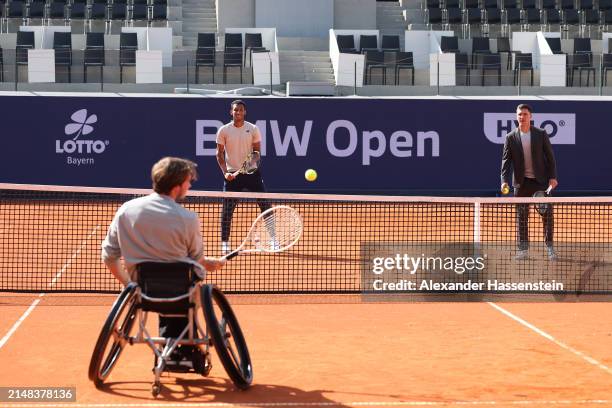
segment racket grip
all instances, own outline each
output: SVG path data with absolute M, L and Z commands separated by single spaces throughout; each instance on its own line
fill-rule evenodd
M 235 257 L 239 254 L 239 251 L 235 251 L 229 254 L 225 257 L 226 260 L 230 260 Z

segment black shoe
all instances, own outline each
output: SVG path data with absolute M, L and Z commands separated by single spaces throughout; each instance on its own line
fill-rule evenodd
M 212 366 L 209 353 L 203 351 L 198 347 L 194 347 L 192 355 L 192 360 L 193 368 L 195 372 L 204 376 L 208 376 Z
M 178 346 L 169 357 L 166 363 L 166 367 L 167 371 L 176 372 L 188 372 L 194 369 L 193 363 L 191 357 L 191 352 L 190 347 L 184 347 Z

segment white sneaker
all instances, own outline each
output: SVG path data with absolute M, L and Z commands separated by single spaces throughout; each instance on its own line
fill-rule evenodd
M 557 255 L 552 246 L 547 246 L 547 254 L 550 261 L 554 262 L 558 260 L 558 259 Z
M 529 258 L 528 250 L 517 250 L 517 252 L 514 258 L 516 260 L 525 260 Z
M 221 251 L 223 255 L 229 254 L 231 252 L 231 248 L 230 247 L 229 242 L 225 241 L 223 241 L 221 245 Z
M 273 238 L 270 241 L 270 246 L 272 251 L 278 251 L 280 248 L 280 246 L 277 240 Z

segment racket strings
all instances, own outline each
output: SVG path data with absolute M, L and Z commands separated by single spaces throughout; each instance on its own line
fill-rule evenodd
M 297 239 L 301 236 L 303 226 L 301 219 L 295 210 L 288 208 L 273 208 L 271 212 L 258 220 L 252 231 L 251 241 L 256 248 L 267 251 L 281 251 L 293 245 Z
M 251 173 L 257 170 L 257 169 L 259 165 L 260 154 L 256 152 L 252 152 L 247 159 L 245 163 L 245 170 L 247 173 Z

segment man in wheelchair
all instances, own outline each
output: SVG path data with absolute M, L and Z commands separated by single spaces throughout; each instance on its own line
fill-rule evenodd
M 158 161 L 151 170 L 154 193 L 125 202 L 117 211 L 102 244 L 102 259 L 109 270 L 127 289 L 135 286 L 140 300 L 139 309 L 159 313 L 159 337 L 176 339 L 197 336 L 194 317 L 188 310 L 194 301 L 195 282 L 203 280 L 206 272 L 223 268 L 225 259 L 205 257 L 198 215 L 182 206 L 177 202 L 185 197 L 193 181 L 197 179 L 196 164 L 186 159 L 166 157 Z M 210 358 L 199 346 L 175 345 L 171 353 L 159 369 L 158 360 L 162 353 L 156 353 L 154 370 L 159 392 L 159 373 L 155 370 L 182 371 L 193 371 L 206 375 L 210 369 Z M 187 294 L 184 299 L 160 304 L 148 301 L 146 297 L 159 298 L 175 298 Z M 92 372 L 90 366 L 90 377 L 95 377 L 101 383 L 105 377 Z M 126 270 L 122 268 L 121 257 L 123 257 Z M 127 318 L 136 320 L 136 316 Z M 170 340 L 165 346 L 171 345 Z

